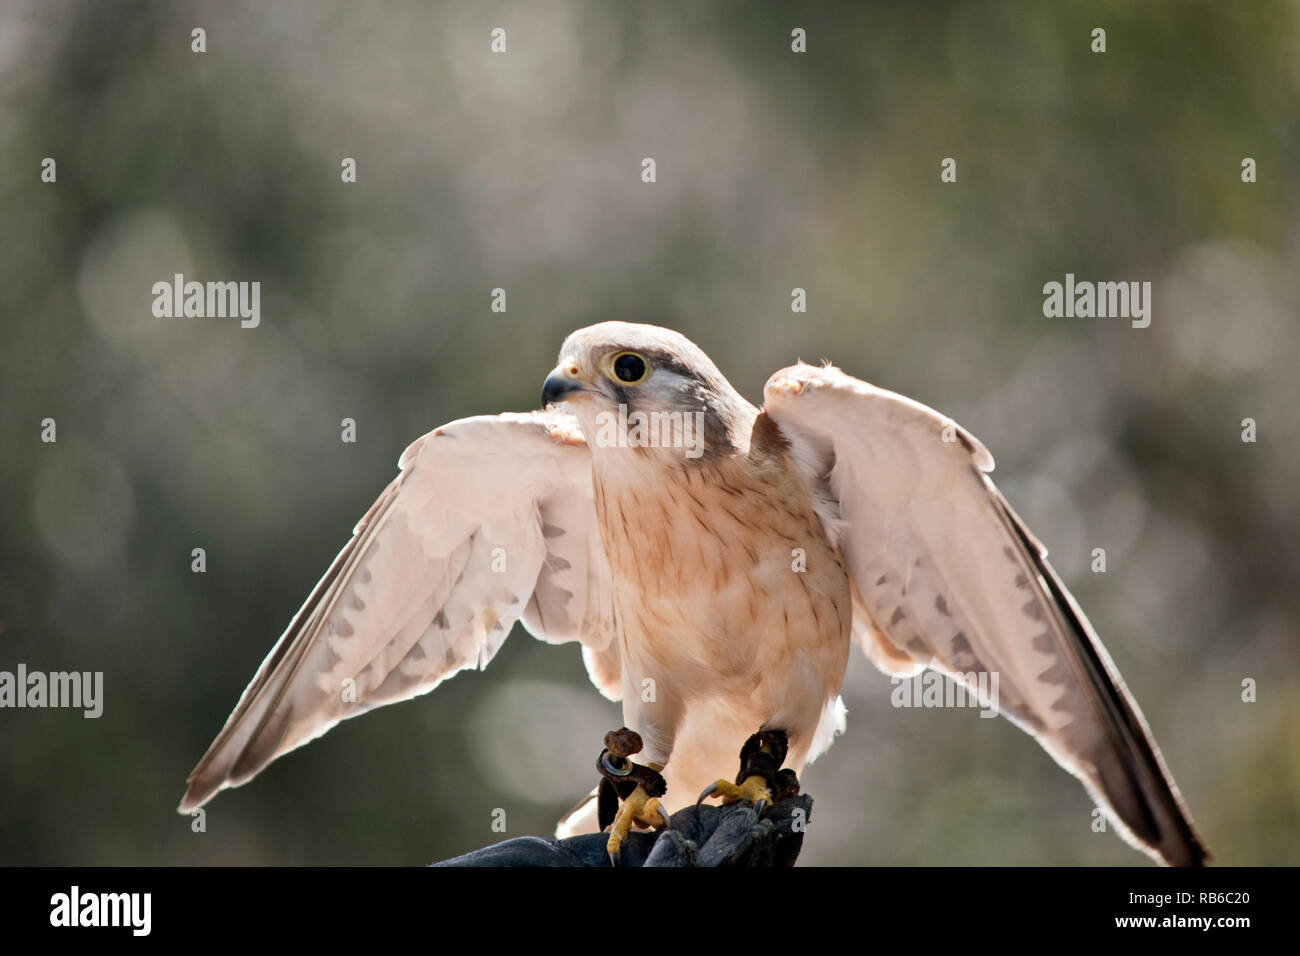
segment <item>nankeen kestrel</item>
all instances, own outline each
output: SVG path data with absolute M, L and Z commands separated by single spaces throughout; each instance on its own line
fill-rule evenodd
M 762 808 L 779 790 L 776 767 L 797 773 L 845 727 L 840 692 L 853 642 L 889 675 L 910 675 L 932 667 L 974 691 L 996 687 L 996 706 L 1074 774 L 1127 840 L 1164 864 L 1199 864 L 1207 858 L 1146 723 L 1104 648 L 1037 541 L 990 480 L 993 458 L 974 436 L 930 408 L 827 367 L 795 364 L 768 379 L 761 411 L 743 399 L 702 351 L 680 334 L 654 326 L 607 322 L 571 334 L 544 386 L 542 412 L 463 418 L 419 438 L 401 455 L 399 476 L 382 493 L 259 669 L 223 729 L 192 773 L 180 809 L 186 813 L 348 717 L 427 692 L 463 668 L 487 666 L 517 621 L 547 643 L 578 641 L 592 681 L 609 699 L 622 700 L 625 726 L 640 735 L 644 765 L 632 765 L 615 745 L 610 767 L 638 766 L 654 784 L 623 787 L 609 842 L 614 856 L 632 824 L 655 825 L 705 791 Z M 595 793 L 560 822 L 562 834 L 598 829 Z M 744 748 L 738 783 L 725 779 Z

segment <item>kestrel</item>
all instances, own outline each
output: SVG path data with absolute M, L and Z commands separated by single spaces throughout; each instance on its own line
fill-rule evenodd
M 653 326 L 608 321 L 571 334 L 543 387 L 543 411 L 466 418 L 418 438 L 399 458 L 400 473 L 375 502 L 257 672 L 220 733 L 191 775 L 179 810 L 188 813 L 224 788 L 243 785 L 277 757 L 316 738 L 342 719 L 422 694 L 464 668 L 486 666 L 517 622 L 549 644 L 579 641 L 590 679 L 605 696 L 622 703 L 627 733 L 609 735 L 601 764 L 614 775 L 638 771 L 619 788 L 608 846 L 615 861 L 630 826 L 664 826 L 671 811 L 711 794 L 764 807 L 845 728 L 840 694 L 852 643 L 886 674 L 909 676 L 931 667 L 976 692 L 996 687 L 996 706 L 1077 778 L 1127 841 L 1165 864 L 1196 865 L 1208 858 L 1145 721 L 1100 640 L 1035 539 L 989 478 L 994 461 L 978 439 L 939 412 L 827 366 L 793 365 L 768 379 L 761 411 L 740 395 L 701 350 L 679 333 Z M 593 792 L 560 823 L 561 834 L 598 829 L 611 814 Z M 718 779 L 741 752 L 736 780 Z M 626 759 L 640 745 L 644 766 Z

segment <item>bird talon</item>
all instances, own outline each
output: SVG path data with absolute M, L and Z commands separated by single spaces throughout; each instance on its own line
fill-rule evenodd
M 647 809 L 651 808 L 656 812 L 660 820 L 659 824 L 651 824 L 662 830 L 671 829 L 671 817 L 661 801 L 654 799 L 647 805 Z
M 670 828 L 669 816 L 661 801 L 657 798 L 649 796 L 644 786 L 638 785 L 619 808 L 610 828 L 606 848 L 612 867 L 621 866 L 621 848 L 634 826 Z
M 709 785 L 699 796 L 696 803 L 697 807 L 701 805 L 703 801 L 718 791 L 720 781 L 715 781 L 714 783 Z
M 767 787 L 766 779 L 758 775 L 751 775 L 740 785 L 721 779 L 714 782 L 702 793 L 697 801 L 697 808 L 708 796 L 719 795 L 724 806 L 740 802 L 748 803 L 760 817 L 764 811 L 772 802 L 772 793 Z

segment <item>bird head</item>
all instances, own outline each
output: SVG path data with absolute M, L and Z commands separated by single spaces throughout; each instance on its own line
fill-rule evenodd
M 614 448 L 695 460 L 733 451 L 749 432 L 756 410 L 740 396 L 702 350 L 680 333 L 656 326 L 621 322 L 605 322 L 573 332 L 561 347 L 559 361 L 543 385 L 543 405 L 563 404 L 576 417 L 595 455 Z

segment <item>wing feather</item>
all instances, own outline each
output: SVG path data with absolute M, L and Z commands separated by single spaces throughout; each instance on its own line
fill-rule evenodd
M 791 441 L 795 459 L 812 486 L 829 490 L 837 510 L 835 529 L 854 581 L 854 634 L 873 662 L 887 673 L 907 675 L 926 667 L 942 671 L 976 692 L 981 674 L 996 675 L 997 707 L 1036 739 L 1062 766 L 1076 776 L 1129 842 L 1166 864 L 1196 865 L 1208 858 L 1142 714 L 1089 622 L 1046 558 L 1046 553 L 989 478 L 994 460 L 974 436 L 929 407 L 845 375 L 837 369 L 798 365 L 774 374 L 765 387 L 766 411 Z
M 582 641 L 593 681 L 606 695 L 617 691 L 606 670 L 619 667 L 608 569 L 595 523 L 589 451 L 574 421 L 560 412 L 480 416 L 453 422 L 418 439 L 401 456 L 398 475 L 373 504 L 256 673 L 219 735 L 191 774 L 179 810 L 188 813 L 224 788 L 242 785 L 279 756 L 320 736 L 342 719 L 428 692 L 461 669 L 486 666 L 520 617 L 530 632 L 549 642 Z

